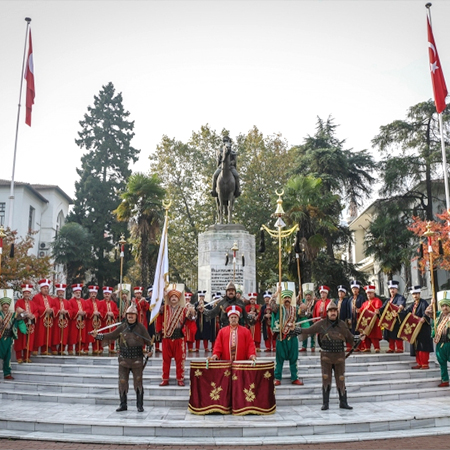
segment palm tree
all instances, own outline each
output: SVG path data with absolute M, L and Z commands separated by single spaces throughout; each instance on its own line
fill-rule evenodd
M 122 202 L 114 212 L 119 221 L 128 221 L 130 226 L 131 235 L 137 242 L 138 250 L 135 258 L 140 262 L 141 272 L 141 281 L 143 285 L 148 285 L 149 281 L 149 248 L 155 241 L 163 215 L 161 205 L 161 201 L 165 195 L 165 191 L 161 186 L 159 177 L 156 174 L 149 176 L 142 173 L 135 173 L 129 177 L 125 191 L 121 194 Z

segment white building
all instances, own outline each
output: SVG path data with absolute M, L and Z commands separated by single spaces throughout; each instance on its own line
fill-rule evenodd
M 374 202 L 360 214 L 349 220 L 349 228 L 352 233 L 353 243 L 351 244 L 345 257 L 349 262 L 361 264 L 358 269 L 367 274 L 371 283 L 375 284 L 378 294 L 387 297 L 389 296 L 387 285 L 388 278 L 382 271 L 376 260 L 371 256 L 365 256 L 365 240 L 370 224 L 375 217 L 376 211 L 376 202 Z M 408 298 L 410 285 L 422 285 L 422 298 L 429 300 L 432 297 L 430 275 L 429 271 L 423 274 L 419 269 L 417 260 L 412 260 L 410 269 L 403 267 L 401 273 L 395 274 L 393 278 L 400 281 L 399 292 Z M 440 181 L 434 181 L 432 189 L 433 193 L 433 214 L 438 214 L 445 210 L 445 195 L 443 183 Z M 438 269 L 436 283 L 438 291 L 449 279 L 449 272 Z M 421 182 L 413 190 L 425 193 L 425 183 Z M 406 280 L 411 280 L 407 287 Z M 395 242 L 395 236 L 391 237 Z M 408 269 L 411 273 L 406 273 Z
M 29 253 L 39 257 L 49 255 L 51 251 L 50 245 L 65 222 L 70 206 L 73 202 L 71 198 L 56 185 L 44 185 L 15 182 L 14 195 L 14 203 L 12 223 L 12 229 L 17 230 L 19 238 L 33 233 L 34 246 Z M 10 180 L 0 180 L 0 224 L 6 228 L 9 222 L 9 214 Z M 62 268 L 54 267 L 57 274 L 58 281 L 63 281 L 59 273 Z

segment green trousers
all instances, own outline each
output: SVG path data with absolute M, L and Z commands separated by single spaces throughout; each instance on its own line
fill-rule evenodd
M 449 376 L 448 372 L 447 363 L 450 362 L 450 343 L 438 343 L 436 346 L 436 356 L 438 361 L 440 365 L 441 373 L 441 380 L 444 382 L 449 381 Z
M 4 377 L 10 375 L 11 373 L 11 352 L 13 340 L 11 337 L 7 337 L 9 338 L 2 338 L 0 341 L 0 357 L 3 361 L 3 373 Z
M 297 365 L 298 357 L 298 338 L 295 336 L 287 338 L 281 341 L 277 339 L 276 344 L 276 360 L 275 369 L 274 376 L 275 374 L 275 379 L 280 380 L 282 379 L 282 373 L 284 361 L 289 361 L 289 365 L 291 374 L 291 380 L 294 381 L 298 379 L 298 369 Z
M 315 348 L 315 339 L 314 335 L 311 335 L 309 338 L 310 338 L 311 346 L 311 348 Z M 312 325 L 311 324 L 310 322 L 305 322 L 300 325 L 302 329 L 303 328 L 308 328 Z M 306 339 L 302 341 L 302 348 L 307 348 L 308 339 L 307 337 Z

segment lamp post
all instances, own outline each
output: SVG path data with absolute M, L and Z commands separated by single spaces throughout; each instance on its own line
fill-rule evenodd
M 278 238 L 279 250 L 279 286 L 281 286 L 282 278 L 282 238 L 286 238 L 298 230 L 298 224 L 296 224 L 291 228 L 287 230 L 281 231 L 286 225 L 282 218 L 285 214 L 282 205 L 283 202 L 282 197 L 284 193 L 283 189 L 281 192 L 275 191 L 276 195 L 278 195 L 277 206 L 276 210 L 273 215 L 277 219 L 275 223 L 276 229 L 271 229 L 264 225 L 262 225 L 262 229 L 269 233 L 270 236 L 274 238 Z
M 3 240 L 6 236 L 3 225 L 1 226 L 0 227 L 0 274 L 1 276 L 2 271 L 1 262 L 2 262 L 3 244 Z
M 423 234 L 423 236 L 427 237 L 428 248 L 429 258 L 430 276 L 431 282 L 432 294 L 433 316 L 435 331 L 436 333 L 436 313 L 437 307 L 436 302 L 434 282 L 433 254 L 432 239 L 435 233 L 431 229 L 431 223 L 429 220 L 427 223 L 426 230 Z
M 122 318 L 123 314 L 123 303 L 122 299 L 123 277 L 123 270 L 124 252 L 126 241 L 124 234 L 122 234 L 119 241 L 120 247 L 120 286 L 119 290 L 120 308 L 119 307 L 120 313 L 120 319 Z
M 233 283 L 235 283 L 236 267 L 236 256 L 237 252 L 239 249 L 237 242 L 234 242 L 233 246 L 231 249 L 233 252 Z

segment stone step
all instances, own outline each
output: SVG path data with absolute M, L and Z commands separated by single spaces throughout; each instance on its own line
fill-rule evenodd
M 0 398 L 21 401 L 103 404 L 116 404 L 119 398 L 117 384 L 101 386 L 78 383 L 66 386 L 60 383 L 43 383 L 36 385 L 25 382 L 3 382 L 0 387 Z M 417 380 L 404 380 L 400 383 L 392 384 L 388 381 L 384 381 L 357 383 L 347 382 L 348 395 L 352 402 L 368 401 L 373 402 L 383 401 L 387 403 L 391 399 L 399 399 L 422 398 L 425 392 L 427 396 L 437 396 L 448 389 L 437 388 L 440 378 L 436 377 L 420 381 L 420 390 L 417 389 Z M 276 388 L 276 394 L 277 404 L 282 406 L 291 405 L 305 405 L 322 403 L 322 388 L 319 380 L 301 387 L 291 385 L 288 379 L 282 385 Z M 149 401 L 151 406 L 165 406 L 176 407 L 187 406 L 189 397 L 189 386 L 179 387 L 173 382 L 168 387 L 161 387 L 144 383 L 144 387 L 146 394 L 146 402 Z M 334 387 L 331 395 L 337 396 Z
M 183 408 L 150 407 L 145 400 L 145 411 L 139 414 L 130 400 L 128 412 L 116 413 L 112 407 L 97 405 L 63 405 L 56 403 L 48 403 L 37 409 L 32 402 L 2 401 L 0 405 L 0 437 L 17 437 L 19 432 L 22 439 L 42 439 L 81 442 L 175 445 L 222 445 L 293 444 L 359 440 L 405 436 L 432 435 L 439 433 L 447 434 L 450 423 L 450 406 L 447 397 L 432 397 L 428 394 L 427 398 L 400 401 L 393 399 L 381 408 L 379 404 L 368 402 L 360 403 L 353 411 L 341 410 L 332 402 L 328 411 L 321 411 L 317 405 L 288 407 L 277 406 L 277 412 L 269 417 L 257 416 L 224 416 L 220 415 L 200 416 L 192 415 Z
M 30 364 L 25 371 L 20 369 L 13 370 L 15 381 L 2 382 L 7 385 L 17 382 L 25 382 L 31 386 L 38 384 L 43 386 L 47 382 L 64 384 L 66 386 L 79 383 L 88 383 L 103 386 L 110 384 L 117 384 L 117 380 L 118 376 L 116 367 L 106 373 L 53 372 L 42 371 L 38 365 Z M 385 370 L 375 370 L 367 372 L 352 372 L 352 367 L 346 373 L 347 384 L 354 383 L 391 380 L 391 384 L 401 383 L 405 380 L 413 380 L 433 378 L 439 377 L 440 369 L 434 366 L 428 370 L 413 370 L 409 368 L 396 369 L 388 366 Z M 152 385 L 159 384 L 161 377 L 161 370 L 151 372 L 144 370 L 144 381 Z M 320 373 L 305 373 L 300 366 L 299 371 L 300 378 L 306 383 L 310 381 L 316 381 L 320 379 Z M 283 379 L 290 379 L 290 373 L 286 366 L 283 371 Z M 171 379 L 175 379 L 175 369 L 173 366 L 170 373 Z M 189 375 L 187 375 L 185 382 L 189 385 Z M 53 366 L 45 366 L 46 369 Z

